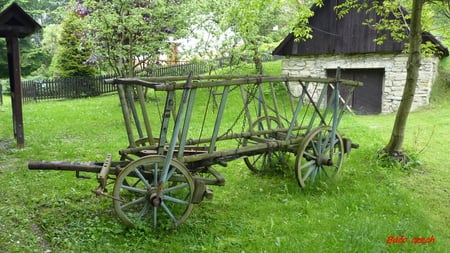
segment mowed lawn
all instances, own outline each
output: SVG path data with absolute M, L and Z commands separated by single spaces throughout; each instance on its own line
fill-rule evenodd
M 214 188 L 214 199 L 197 204 L 185 223 L 175 230 L 155 230 L 150 228 L 126 229 L 115 216 L 111 199 L 96 197 L 91 191 L 97 187 L 96 175 L 82 174 L 92 179 L 77 179 L 73 172 L 47 171 L 29 171 L 26 164 L 32 160 L 102 161 L 107 153 L 113 153 L 113 159 L 120 159 L 116 151 L 128 145 L 117 94 L 77 100 L 43 101 L 24 105 L 25 149 L 16 149 L 12 136 L 11 109 L 8 96 L 0 109 L 0 252 L 447 252 L 450 247 L 450 147 L 449 143 L 450 121 L 449 85 L 445 81 L 436 86 L 431 105 L 410 114 L 404 147 L 412 155 L 414 163 L 404 168 L 394 165 L 381 164 L 376 158 L 377 152 L 388 142 L 395 115 L 363 116 L 346 115 L 340 125 L 340 132 L 360 145 L 359 149 L 353 150 L 345 159 L 341 174 L 334 183 L 305 193 L 298 187 L 293 169 L 261 176 L 250 173 L 242 160 L 230 162 L 227 167 L 216 167 L 226 178 L 226 186 Z

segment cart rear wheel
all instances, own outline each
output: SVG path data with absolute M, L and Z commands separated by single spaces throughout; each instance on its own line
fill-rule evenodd
M 147 156 L 135 160 L 129 163 L 125 169 L 120 173 L 116 180 L 113 193 L 114 197 L 113 203 L 115 211 L 120 219 L 126 226 L 131 227 L 141 224 L 152 224 L 153 228 L 160 227 L 175 227 L 183 223 L 187 218 L 192 210 L 193 206 L 192 201 L 194 189 L 194 181 L 190 173 L 182 163 L 176 160 L 171 160 L 166 179 L 162 178 L 162 170 L 164 166 L 165 156 Z
M 335 133 L 333 138 L 332 129 L 328 126 L 323 126 L 315 129 L 306 135 L 300 144 L 295 163 L 295 170 L 297 181 L 301 188 L 305 188 L 313 185 L 318 181 L 332 180 L 337 173 L 339 173 L 343 161 L 344 147 L 342 139 L 339 133 Z
M 288 167 L 288 163 L 289 157 L 291 153 L 284 151 L 278 151 L 268 150 L 262 153 L 251 156 L 244 158 L 244 162 L 251 171 L 255 173 L 261 173 L 275 167 Z M 275 117 L 271 116 L 265 117 L 263 116 L 254 121 L 251 126 L 251 129 L 255 131 L 261 131 L 273 129 L 279 129 L 283 128 L 282 123 Z M 268 133 L 264 134 L 258 135 L 256 136 L 265 140 L 272 140 L 276 139 L 276 133 Z M 254 140 L 248 139 L 243 139 L 243 147 L 253 144 L 260 143 Z

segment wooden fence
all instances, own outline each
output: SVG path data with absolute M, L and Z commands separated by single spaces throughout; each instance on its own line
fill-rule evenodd
M 23 91 L 23 102 L 26 103 L 33 101 L 55 99 L 76 98 L 95 96 L 116 91 L 116 85 L 104 83 L 106 79 L 112 78 L 115 76 L 109 75 L 108 76 L 88 77 L 60 78 L 35 81 L 22 81 Z M 210 70 L 208 64 L 198 63 L 179 63 L 174 65 L 160 66 L 140 73 L 140 75 L 157 76 L 178 76 L 187 75 L 191 72 L 196 75 L 206 73 Z
M 77 98 L 93 96 L 97 96 L 102 94 L 116 91 L 115 85 L 105 83 L 105 79 L 111 78 L 114 76 L 99 76 L 97 77 L 85 77 L 63 78 L 50 79 L 37 81 L 26 81 L 22 82 L 23 90 L 23 103 L 34 101 L 41 100 L 54 99 Z
M 207 73 L 210 71 L 211 66 L 206 63 L 195 63 L 179 62 L 174 63 L 168 63 L 171 65 L 157 65 L 153 68 L 149 68 L 144 71 L 145 75 L 150 76 L 154 76 L 158 77 L 165 76 L 179 76 L 188 75 L 192 72 L 195 76 L 196 75 Z
M 105 83 L 105 79 L 114 78 L 113 74 L 108 76 L 88 77 L 60 78 L 35 81 L 22 81 L 23 91 L 23 103 L 41 100 L 57 99 L 76 98 L 95 96 L 116 91 L 116 86 L 114 85 Z M 164 62 L 164 64 L 156 65 L 152 68 L 148 68 L 137 74 L 140 76 L 154 76 L 158 77 L 165 76 L 180 76 L 187 75 L 192 72 L 194 75 L 198 75 L 207 73 L 212 69 L 225 66 L 231 59 L 222 58 L 212 62 L 198 62 L 194 63 L 184 62 Z

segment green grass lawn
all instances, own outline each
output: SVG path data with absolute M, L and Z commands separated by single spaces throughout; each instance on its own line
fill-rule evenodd
M 25 149 L 17 150 L 12 139 L 11 107 L 8 96 L 0 109 L 0 181 L 1 185 L 0 208 L 0 252 L 385 252 L 447 252 L 450 247 L 450 179 L 449 141 L 450 119 L 449 84 L 442 81 L 435 88 L 431 105 L 410 114 L 405 139 L 405 149 L 419 159 L 420 166 L 403 169 L 394 166 L 382 167 L 376 159 L 377 151 L 388 142 L 395 115 L 363 116 L 346 115 L 340 126 L 340 132 L 361 145 L 345 159 L 341 175 L 334 183 L 305 193 L 297 186 L 294 171 L 284 171 L 276 174 L 257 176 L 249 171 L 242 160 L 230 162 L 227 168 L 217 167 L 228 182 L 222 187 L 214 187 L 214 199 L 197 204 L 185 223 L 175 230 L 126 229 L 115 216 L 111 199 L 97 197 L 90 192 L 98 186 L 94 173 L 89 180 L 75 179 L 75 173 L 54 171 L 31 171 L 26 168 L 29 160 L 102 161 L 107 153 L 112 153 L 115 160 L 120 159 L 116 151 L 128 145 L 117 94 L 80 100 L 48 101 L 24 105 Z M 431 243 L 413 244 L 413 238 L 433 238 Z M 406 243 L 389 243 L 395 238 L 407 238 Z M 280 69 L 277 63 L 267 69 Z M 443 66 L 449 70 L 448 59 Z

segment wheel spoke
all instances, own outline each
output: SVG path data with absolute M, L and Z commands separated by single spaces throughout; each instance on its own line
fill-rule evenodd
M 311 161 L 310 161 L 304 164 L 300 167 L 300 170 L 304 170 L 302 169 L 309 167 L 314 164 L 315 164 L 315 161 L 313 160 Z
M 158 209 L 157 207 L 153 207 L 153 222 L 154 228 L 156 228 L 158 223 L 157 220 L 158 220 L 157 216 L 158 218 Z
M 340 151 L 335 151 L 334 153 L 333 151 L 332 157 L 336 157 L 337 156 L 339 160 L 342 156 L 342 152 Z
M 149 202 L 145 202 L 144 206 L 140 212 L 138 216 L 140 220 L 142 220 L 144 216 L 145 215 L 147 214 L 150 208 L 150 206 Z
M 129 191 L 138 193 L 142 194 L 146 194 L 147 191 L 145 189 L 141 189 L 129 186 L 123 185 L 122 184 L 121 188 Z
M 139 178 L 140 178 L 147 188 L 150 188 L 151 187 L 147 180 L 144 177 L 141 173 L 138 168 L 135 168 L 134 171 Z
M 263 158 L 260 170 L 264 170 L 266 168 L 268 156 L 267 153 L 263 153 Z
M 184 200 L 173 197 L 166 195 L 164 195 L 163 198 L 163 200 L 165 200 L 175 203 L 184 205 L 188 205 L 190 203 Z
M 324 148 L 322 151 L 324 154 L 325 152 L 325 151 L 334 146 L 335 145 L 331 145 L 331 134 L 328 132 L 326 132 L 324 137 L 322 138 L 323 140 L 322 144 Z
M 259 155 L 252 156 L 257 158 L 252 162 L 252 165 L 256 165 L 259 160 L 263 157 L 264 157 L 264 154 L 261 154 Z
M 315 155 L 308 152 L 304 152 L 303 156 L 307 159 L 310 159 L 317 160 L 317 156 L 315 156 Z
M 165 211 L 176 225 L 177 221 L 177 220 L 173 214 L 164 202 L 162 202 L 161 205 Z
M 280 151 L 278 152 L 272 152 L 273 156 L 276 159 L 273 159 L 275 163 L 278 162 L 278 164 L 284 168 L 288 168 L 289 164 L 288 165 L 289 160 L 288 153 Z
M 269 165 L 273 165 L 274 164 L 273 161 L 274 161 L 273 156 L 273 152 L 267 152 L 266 154 L 268 163 Z
M 306 181 L 306 180 L 310 175 L 312 173 L 315 171 L 315 166 L 311 166 L 310 168 L 309 166 L 309 169 L 305 174 L 303 177 L 303 180 Z
M 311 142 L 311 147 L 314 153 L 315 154 L 319 154 L 320 152 L 320 150 L 318 149 L 316 144 L 318 144 L 314 141 Z M 320 143 L 319 146 L 320 148 Z
M 312 186 L 314 184 L 317 173 L 318 168 L 315 166 L 314 167 L 313 171 L 312 169 L 311 177 L 310 178 Z
M 158 184 L 157 180 L 158 182 L 158 163 L 155 163 L 154 165 L 153 172 L 154 176 L 153 177 L 153 185 L 157 185 Z
M 186 183 L 182 184 L 181 184 L 168 188 L 164 189 L 163 192 L 165 194 L 170 193 L 168 192 L 174 191 L 180 189 L 187 188 L 190 186 Z
M 139 198 L 133 201 L 129 202 L 125 203 L 127 204 L 121 205 L 122 210 L 123 209 L 126 209 L 137 204 L 139 204 L 145 202 L 145 197 L 140 197 L 142 198 Z
M 325 154 L 326 149 L 327 150 L 331 151 L 330 152 L 330 157 L 335 151 L 333 150 L 337 149 L 340 149 L 340 145 L 336 146 L 336 144 L 339 144 L 340 140 L 337 136 L 335 139 L 335 141 L 332 145 L 331 140 L 331 135 L 326 136 L 328 137 L 327 140 L 327 144 L 324 150 L 323 150 Z
M 165 179 L 165 182 L 169 180 L 174 174 L 176 170 L 176 168 L 174 167 L 170 167 L 171 169 L 169 170 Z
M 141 179 L 138 179 L 138 181 L 137 179 L 135 183 L 133 183 L 132 187 L 136 187 L 141 181 Z
M 322 168 L 322 171 L 323 173 L 326 177 L 330 178 L 330 177 L 326 169 L 327 168 Z
M 317 144 L 315 152 L 316 151 L 318 152 L 316 153 L 321 153 L 323 145 L 323 143 L 322 132 L 319 132 L 317 136 Z

